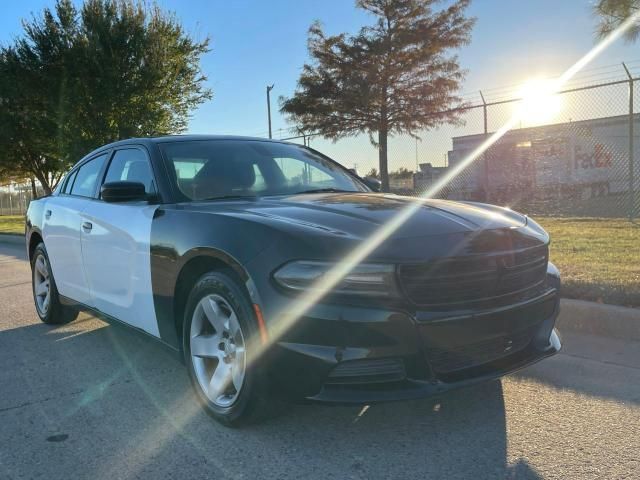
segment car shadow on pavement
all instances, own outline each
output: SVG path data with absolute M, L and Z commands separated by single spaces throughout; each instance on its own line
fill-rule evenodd
M 26 248 L 25 244 L 12 243 L 4 242 L 0 236 L 0 260 L 4 259 L 17 260 L 27 260 Z
M 262 423 L 235 430 L 218 425 L 197 407 L 182 363 L 162 345 L 138 333 L 85 316 L 67 326 L 55 327 L 37 324 L 0 332 L 0 386 L 0 422 L 3 426 L 3 442 L 12 449 L 0 452 L 0 475 L 57 478 L 131 478 L 135 477 L 220 478 L 542 478 L 525 460 L 508 463 L 505 411 L 501 382 L 494 382 L 423 400 L 353 407 L 312 405 L 288 405 L 278 415 Z
M 637 342 L 627 342 L 617 339 L 585 335 L 593 342 L 591 346 L 584 337 L 576 339 L 575 335 L 566 335 L 563 339 L 564 345 L 562 353 L 525 369 L 513 376 L 514 381 L 538 382 L 562 391 L 571 391 L 581 395 L 612 400 L 619 403 L 640 405 L 640 349 Z M 569 342 L 577 340 L 576 348 L 572 348 Z

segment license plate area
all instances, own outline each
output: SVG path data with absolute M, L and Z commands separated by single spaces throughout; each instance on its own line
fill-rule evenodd
M 428 362 L 435 374 L 448 374 L 483 365 L 513 354 L 528 347 L 544 321 L 552 316 L 555 309 L 556 297 L 552 295 L 527 304 L 493 311 L 484 312 L 419 324 L 418 326 Z

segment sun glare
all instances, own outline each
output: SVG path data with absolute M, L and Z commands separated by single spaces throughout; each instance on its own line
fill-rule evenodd
M 557 94 L 557 82 L 549 80 L 533 79 L 524 83 L 518 92 L 518 97 L 522 99 L 518 104 L 516 113 L 522 122 L 528 126 L 541 124 L 550 122 L 556 118 L 562 109 L 562 100 L 561 96 Z

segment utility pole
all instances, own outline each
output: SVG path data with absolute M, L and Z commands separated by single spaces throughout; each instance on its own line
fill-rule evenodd
M 273 138 L 272 137 L 272 131 L 271 116 L 270 95 L 271 90 L 274 88 L 274 84 L 270 85 L 267 85 L 266 88 L 267 101 L 268 115 L 268 123 L 269 139 Z

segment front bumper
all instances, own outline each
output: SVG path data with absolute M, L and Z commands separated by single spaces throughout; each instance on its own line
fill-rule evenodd
M 447 312 L 405 311 L 399 309 L 368 308 L 359 306 L 317 304 L 275 346 L 272 359 L 272 379 L 289 394 L 315 401 L 342 403 L 364 403 L 419 398 L 503 376 L 557 353 L 562 345 L 554 327 L 559 310 L 559 278 L 550 274 L 547 288 L 537 296 L 515 304 L 473 311 Z M 350 372 L 344 377 L 336 377 L 336 371 Z

